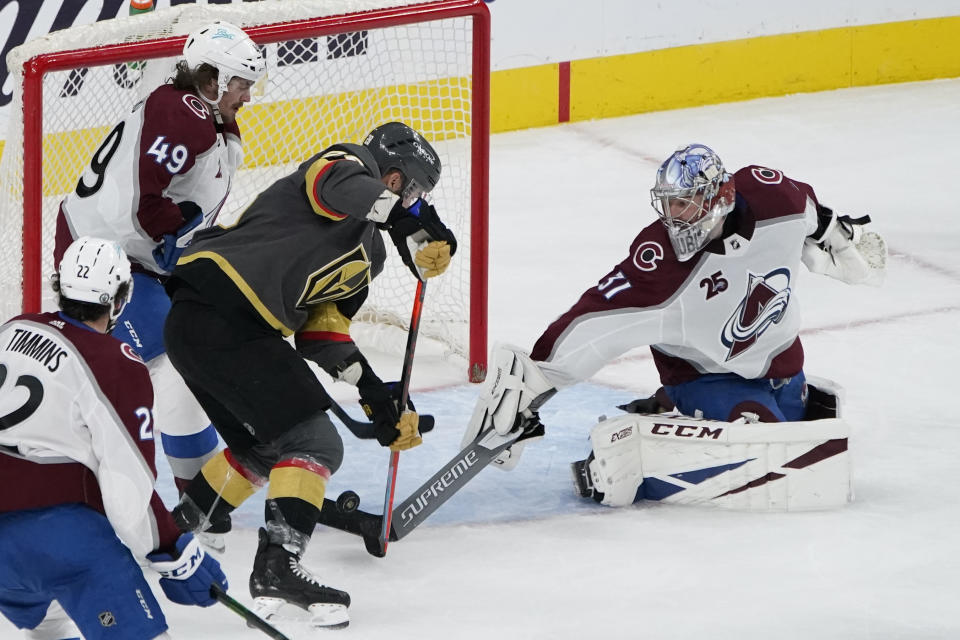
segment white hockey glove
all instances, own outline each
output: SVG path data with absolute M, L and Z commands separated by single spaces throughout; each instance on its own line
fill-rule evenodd
M 498 435 L 515 434 L 519 436 L 528 429 L 532 437 L 525 437 L 494 459 L 493 464 L 502 470 L 510 470 L 515 467 L 526 441 L 542 436 L 543 431 L 537 413 L 539 407 L 557 391 L 536 364 L 525 352 L 511 345 L 499 344 L 494 346 L 491 356 L 491 365 L 476 403 L 475 409 L 464 435 L 461 445 L 465 447 L 491 426 Z
M 823 230 L 806 239 L 802 253 L 802 260 L 810 271 L 826 275 L 850 284 L 865 284 L 876 286 L 882 284 L 885 274 L 887 251 L 885 241 L 877 232 L 863 230 L 864 225 L 870 222 L 869 215 L 854 219 L 849 216 L 837 216 L 829 209 L 821 206 L 821 212 L 831 214 L 831 218 Z
M 211 594 L 211 587 L 215 585 L 224 590 L 228 588 L 227 580 L 217 560 L 205 553 L 195 537 L 190 533 L 183 533 L 175 543 L 178 556 L 174 557 L 171 553 L 155 552 L 148 555 L 149 566 L 161 575 L 160 585 L 167 597 L 172 601 L 179 604 L 207 607 L 217 603 Z

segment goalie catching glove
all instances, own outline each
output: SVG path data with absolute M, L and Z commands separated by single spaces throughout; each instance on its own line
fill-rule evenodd
M 850 284 L 866 284 L 878 286 L 882 283 L 885 273 L 887 250 L 885 242 L 878 233 L 864 230 L 864 226 L 871 221 L 869 216 L 854 218 L 847 216 L 838 216 L 830 209 L 821 205 L 818 208 L 818 230 L 806 239 L 802 253 L 802 261 L 811 272 L 824 274 Z
M 398 200 L 391 211 L 384 226 L 388 231 L 404 263 L 418 279 L 423 280 L 440 275 L 446 270 L 457 248 L 457 241 L 451 230 L 443 224 L 433 206 L 419 198 L 409 209 L 402 206 L 402 201 Z
M 402 390 L 400 384 L 395 382 L 385 383 L 379 379 L 363 356 L 359 352 L 350 358 L 346 368 L 340 378 L 349 380 L 352 376 L 346 372 L 352 369 L 352 373 L 359 371 L 359 376 L 355 378 L 362 408 L 367 416 L 374 423 L 374 433 L 378 442 L 394 451 L 400 451 L 412 448 L 422 444 L 421 434 L 429 432 L 434 426 L 434 418 L 430 415 L 418 415 L 412 402 L 408 397 L 406 410 L 401 413 L 398 408 Z

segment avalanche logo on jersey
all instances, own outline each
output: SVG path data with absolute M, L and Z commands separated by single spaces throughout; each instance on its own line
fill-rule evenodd
M 648 272 L 657 269 L 657 261 L 664 259 L 664 249 L 659 243 L 652 241 L 646 241 L 639 245 L 633 255 L 633 263 L 639 270 Z
M 785 268 L 779 268 L 763 276 L 748 273 L 749 280 L 746 294 L 724 326 L 721 338 L 722 344 L 729 349 L 725 360 L 730 360 L 750 348 L 769 327 L 782 319 L 788 305 L 791 293 L 790 282 L 790 271 Z

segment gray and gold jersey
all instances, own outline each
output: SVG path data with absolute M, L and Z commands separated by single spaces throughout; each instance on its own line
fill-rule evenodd
M 301 164 L 295 172 L 271 184 L 234 222 L 219 224 L 198 234 L 178 262 L 178 267 L 200 260 L 212 260 L 231 280 L 266 322 L 285 336 L 310 332 L 320 339 L 349 340 L 349 319 L 338 313 L 339 302 L 358 295 L 365 297 L 368 284 L 382 271 L 385 258 L 384 242 L 374 220 L 376 202 L 396 197 L 384 188 L 376 162 L 366 148 L 359 145 L 339 144 L 326 149 Z

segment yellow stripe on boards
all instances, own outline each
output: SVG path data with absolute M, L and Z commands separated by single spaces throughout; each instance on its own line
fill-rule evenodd
M 853 28 L 851 54 L 852 86 L 866 86 L 885 83 L 917 81 L 960 76 L 960 55 L 957 51 L 957 44 L 960 40 L 960 16 L 944 18 L 891 23 Z
M 953 43 L 960 42 L 960 16 L 947 17 L 793 33 L 571 61 L 570 68 L 570 120 L 588 120 L 796 93 L 960 76 L 960 58 Z M 245 146 L 244 169 L 299 163 L 334 142 L 360 142 L 368 130 L 358 130 L 357 121 L 374 124 L 401 119 L 434 141 L 469 135 L 471 86 L 467 76 L 418 84 L 354 91 L 335 95 L 246 105 L 238 115 Z M 496 71 L 491 74 L 491 129 L 495 133 L 558 123 L 559 64 L 548 64 Z M 95 149 L 109 131 L 110 126 L 47 135 L 44 139 L 44 196 L 60 195 L 72 190 Z
M 897 82 L 960 77 L 960 57 L 951 49 L 960 39 L 960 17 L 941 18 L 801 32 L 571 61 L 570 120 L 588 120 L 782 95 Z M 559 64 L 552 64 L 498 71 L 491 74 L 491 129 L 493 133 L 557 123 L 558 115 Z
M 572 61 L 571 66 L 571 120 L 602 118 L 804 92 L 812 92 L 859 86 L 960 76 L 960 57 L 950 51 L 950 43 L 960 41 L 960 17 L 944 18 L 812 31 L 674 48 L 618 56 Z
M 292 466 L 273 467 L 270 473 L 268 489 L 268 499 L 286 498 L 295 498 L 306 501 L 319 509 L 322 508 L 325 494 L 326 480 L 323 476 L 300 467 Z
M 500 132 L 532 127 L 552 125 L 558 123 L 558 63 L 539 66 L 499 71 L 491 74 L 491 132 Z
M 622 116 L 636 113 L 698 106 L 707 104 L 751 99 L 759 96 L 822 90 L 849 83 L 849 60 L 826 53 L 832 50 L 845 49 L 840 41 L 850 36 L 818 33 L 814 36 L 796 34 L 667 49 L 627 55 L 576 61 L 571 62 L 571 121 Z

